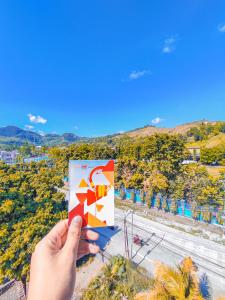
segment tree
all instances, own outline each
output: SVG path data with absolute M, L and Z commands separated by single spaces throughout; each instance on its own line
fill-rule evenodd
M 61 179 L 56 175 L 54 168 L 47 169 L 46 162 L 41 163 L 21 164 L 9 166 L 0 163 L 0 181 L 1 185 L 0 196 L 0 242 L 1 246 L 0 251 L 0 284 L 6 279 L 15 279 L 22 280 L 24 285 L 28 279 L 30 259 L 31 254 L 36 244 L 58 220 L 67 216 L 66 205 L 63 194 L 58 192 L 56 186 L 62 183 Z
M 216 163 L 220 164 L 221 161 L 222 163 L 225 157 L 225 145 L 221 145 L 216 147 L 210 148 L 202 148 L 201 151 L 201 162 L 204 164 L 209 164 Z
M 172 179 L 178 173 L 181 166 L 182 161 L 188 156 L 188 154 L 184 146 L 185 141 L 182 136 L 175 135 L 161 134 L 157 134 L 146 138 L 142 141 L 142 145 L 140 153 L 140 157 L 145 160 L 155 162 L 158 170 L 164 174 L 168 179 Z
M 126 185 L 127 188 L 142 189 L 143 185 L 143 178 L 144 178 L 142 174 L 136 174 L 132 175 L 129 181 Z
M 155 168 L 151 173 L 151 174 L 147 180 L 147 186 L 152 188 L 150 189 L 152 189 L 154 193 L 159 193 L 157 192 L 165 193 L 168 187 L 168 181 L 165 175 L 164 175 L 157 170 Z
M 196 201 L 198 205 L 202 205 L 206 204 L 217 205 L 217 206 L 222 204 L 224 196 L 224 191 L 223 180 L 222 176 L 217 178 L 210 176 L 205 168 L 201 166 L 194 164 L 189 164 L 191 165 L 186 165 L 182 167 L 181 172 L 175 179 L 175 180 L 170 183 L 169 191 L 171 196 L 175 199 L 186 199 L 190 203 Z
M 154 300 L 158 299 L 165 300 L 174 300 L 172 299 L 181 300 L 187 299 L 192 300 L 204 300 L 201 291 L 199 287 L 199 280 L 197 274 L 197 268 L 196 266 L 190 257 L 186 257 L 178 266 L 177 268 L 174 268 L 161 263 L 157 263 L 155 268 L 154 275 L 154 281 L 153 288 L 148 292 L 141 294 L 142 298 L 137 294 L 134 300 L 145 299 Z
M 221 177 L 217 178 L 216 177 L 208 176 L 205 180 L 199 187 L 199 188 L 196 192 L 196 200 L 200 205 L 208 204 L 216 206 L 222 206 L 224 201 L 225 192 L 224 191 L 224 185 L 223 181 Z

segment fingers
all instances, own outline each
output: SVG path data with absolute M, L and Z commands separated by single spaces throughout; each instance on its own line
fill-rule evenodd
M 99 236 L 99 234 L 98 233 L 91 230 L 85 229 L 83 231 L 82 229 L 81 235 L 81 239 L 94 240 L 92 241 L 98 240 Z
M 46 241 L 48 246 L 49 247 L 54 250 L 58 250 L 61 249 L 64 243 L 64 237 L 66 236 L 68 229 L 68 220 L 62 220 L 55 225 L 45 237 L 42 241 Z
M 98 253 L 100 249 L 99 246 L 98 246 L 94 244 L 89 243 L 85 241 L 82 241 L 79 246 L 78 250 L 77 259 L 79 259 L 84 256 L 88 254 L 96 254 Z
M 80 216 L 76 216 L 72 221 L 68 230 L 68 232 L 65 244 L 63 250 L 68 253 L 67 254 L 71 256 L 75 259 L 77 258 L 77 255 L 80 238 L 82 222 L 82 218 Z

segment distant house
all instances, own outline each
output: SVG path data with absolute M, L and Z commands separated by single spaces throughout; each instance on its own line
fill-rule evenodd
M 19 153 L 17 152 L 19 151 L 14 150 L 12 151 L 0 151 L 0 160 L 1 160 L 7 164 L 12 164 L 16 163 L 16 159 Z
M 40 156 L 34 156 L 26 158 L 23 159 L 23 161 L 24 163 L 37 162 L 49 160 L 49 159 L 48 155 L 44 155 Z
M 197 161 L 195 160 L 185 160 L 181 163 L 184 165 L 193 164 L 193 163 L 197 163 Z
M 191 155 L 191 157 L 193 160 L 197 160 L 198 161 L 200 159 L 201 149 L 199 146 L 189 146 L 191 147 L 187 147 L 187 148 L 189 151 Z

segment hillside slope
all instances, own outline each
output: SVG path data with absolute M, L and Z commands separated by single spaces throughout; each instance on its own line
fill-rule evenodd
M 201 141 L 193 142 L 187 144 L 188 147 L 198 147 L 203 148 L 201 147 L 210 148 L 216 147 L 221 145 L 225 145 L 225 133 L 222 133 L 222 132 L 214 136 L 209 138 L 209 139 Z
M 158 127 L 152 126 L 149 125 L 139 129 L 125 132 L 125 134 L 131 137 L 139 137 L 150 136 L 157 133 L 177 134 L 184 134 L 188 132 L 191 128 L 196 127 L 202 124 L 202 123 L 215 124 L 216 122 L 201 121 L 197 121 L 195 122 L 187 123 L 180 125 L 177 126 L 173 128 Z

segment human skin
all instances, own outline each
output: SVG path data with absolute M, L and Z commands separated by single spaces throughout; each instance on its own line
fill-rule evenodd
M 29 287 L 28 294 L 28 300 L 68 300 L 72 297 L 74 290 L 76 278 L 76 260 L 90 253 L 96 254 L 99 250 L 98 246 L 87 241 L 88 240 L 94 241 L 98 239 L 98 234 L 90 230 L 81 230 L 82 220 L 80 216 L 76 216 L 69 227 L 68 220 L 64 220 L 57 223 L 47 235 L 36 245 L 34 253 L 32 255 Z

